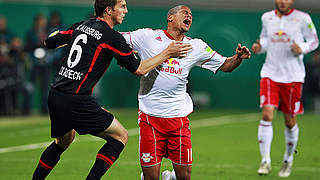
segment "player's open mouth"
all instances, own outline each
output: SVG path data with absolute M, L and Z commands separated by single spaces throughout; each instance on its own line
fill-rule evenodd
M 183 22 L 186 26 L 187 27 L 190 25 L 191 21 L 189 19 L 185 19 Z

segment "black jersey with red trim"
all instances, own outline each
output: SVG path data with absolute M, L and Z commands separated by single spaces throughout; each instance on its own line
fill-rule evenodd
M 138 68 L 140 64 L 140 60 L 136 59 L 132 51 L 121 34 L 109 27 L 107 23 L 98 18 L 96 19 L 91 19 L 74 24 L 66 31 L 62 31 L 51 34 L 45 42 L 46 47 L 50 49 L 56 48 L 60 46 L 67 45 L 67 49 L 65 57 L 58 70 L 52 86 L 55 89 L 68 94 L 78 94 L 91 95 L 91 94 L 96 83 L 97 83 L 109 66 L 113 57 L 117 60 L 119 64 L 131 72 L 135 72 Z

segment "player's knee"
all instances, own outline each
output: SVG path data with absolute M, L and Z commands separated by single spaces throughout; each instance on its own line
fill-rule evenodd
M 273 113 L 267 112 L 263 112 L 262 117 L 263 120 L 266 121 L 271 122 L 273 118 Z
M 124 129 L 121 134 L 121 142 L 125 144 L 128 142 L 128 131 L 125 129 Z
M 285 123 L 286 127 L 290 129 L 294 127 L 296 124 L 296 120 L 295 115 L 285 114 L 284 118 L 285 116 Z
M 296 125 L 296 121 L 292 120 L 290 121 L 285 121 L 285 124 L 287 128 L 291 129 Z
M 178 180 L 190 180 L 191 178 L 191 173 L 192 169 L 191 168 L 187 168 L 182 171 L 181 170 L 179 171 L 175 171 L 176 177 Z
M 122 128 L 117 132 L 117 133 L 111 136 L 112 137 L 117 140 L 121 142 L 122 142 L 125 146 L 128 141 L 128 131 L 126 129 Z
M 75 133 L 73 130 L 71 131 L 65 135 L 60 137 L 56 138 L 56 144 L 65 149 L 66 149 L 70 146 L 73 141 L 75 137 Z
M 148 174 L 143 174 L 144 176 L 144 180 L 159 180 L 159 174 L 155 173 L 150 173 Z
M 188 170 L 181 172 L 177 173 L 178 172 L 175 172 L 176 174 L 176 179 L 181 180 L 190 180 L 191 178 L 191 169 L 188 169 Z

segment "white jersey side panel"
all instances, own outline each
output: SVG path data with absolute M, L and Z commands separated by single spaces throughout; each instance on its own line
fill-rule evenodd
M 192 39 L 185 36 L 183 42 L 192 44 L 192 51 L 184 58 L 171 58 L 163 62 L 163 63 L 140 80 L 140 88 L 138 97 L 139 103 L 139 109 L 145 113 L 152 116 L 168 118 L 177 117 L 185 117 L 193 111 L 193 104 L 189 95 L 186 91 L 187 78 L 191 69 L 195 66 L 198 66 L 216 72 L 224 62 L 226 58 L 213 51 L 206 43 L 199 39 Z M 161 30 L 144 29 L 140 29 L 134 32 L 122 33 L 128 43 L 139 55 L 142 60 L 155 56 L 164 50 L 172 41 L 165 31 Z

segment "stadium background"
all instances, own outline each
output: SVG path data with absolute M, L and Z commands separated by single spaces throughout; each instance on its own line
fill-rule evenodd
M 187 35 L 194 38 L 200 38 L 204 40 L 216 51 L 225 56 L 230 56 L 234 54 L 234 50 L 238 42 L 251 48 L 252 43 L 258 38 L 261 28 L 261 23 L 260 18 L 263 12 L 273 9 L 273 1 L 267 0 L 231 0 L 227 1 L 219 0 L 187 0 L 183 1 L 135 0 L 127 0 L 129 13 L 127 15 L 123 24 L 117 27 L 116 30 L 123 31 L 131 31 L 139 28 L 148 27 L 155 29 L 162 29 L 166 28 L 166 14 L 168 9 L 173 6 L 179 4 L 184 4 L 188 5 L 192 8 L 194 21 L 190 31 Z M 192 96 L 196 104 L 209 108 L 244 109 L 258 109 L 259 99 L 259 79 L 260 69 L 264 61 L 265 55 L 253 55 L 251 59 L 243 63 L 240 68 L 229 74 L 221 72 L 214 75 L 209 71 L 198 68 L 193 69 L 190 76 L 189 81 Z M 72 0 L 40 0 L 38 1 L 0 0 L 0 13 L 7 18 L 9 29 L 25 40 L 25 32 L 31 28 L 34 16 L 38 13 L 42 13 L 48 16 L 53 11 L 59 11 L 63 18 L 63 23 L 67 27 L 76 22 L 88 17 L 93 10 L 92 5 L 92 1 L 86 0 L 70 1 Z M 122 69 L 113 60 L 113 63 L 105 74 L 101 83 L 101 102 L 106 108 L 110 107 L 119 108 L 137 107 L 137 93 L 139 85 L 139 78 L 129 74 L 126 70 Z M 295 7 L 310 13 L 319 35 L 320 26 L 320 1 L 316 0 L 306 0 L 302 1 L 296 0 Z M 33 105 L 33 109 L 38 109 L 39 103 L 38 97 L 34 95 Z M 306 94 L 305 102 L 306 110 L 310 110 L 311 106 L 308 99 L 312 98 Z M 310 55 L 307 55 L 304 60 L 308 60 Z

